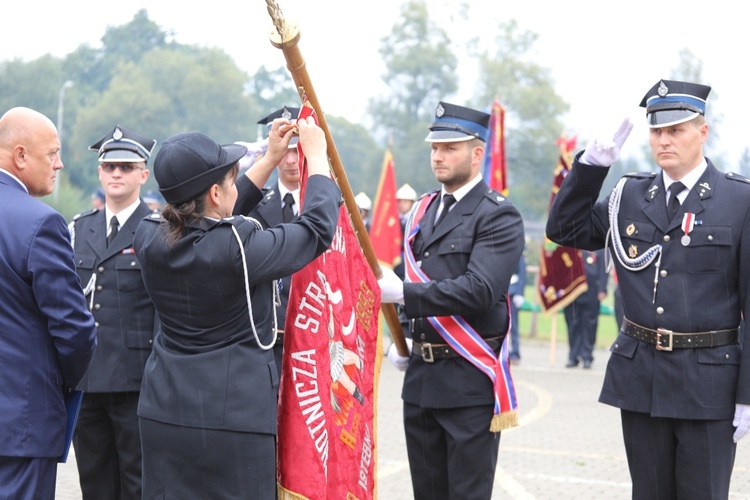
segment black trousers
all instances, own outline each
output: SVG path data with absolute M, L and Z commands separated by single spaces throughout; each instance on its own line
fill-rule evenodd
M 415 500 L 438 500 L 442 499 L 467 500 L 486 500 L 491 499 L 500 438 L 500 433 L 489 432 L 493 409 L 492 405 L 445 409 L 428 409 L 404 402 L 404 421 L 407 450 Z
M 73 441 L 83 500 L 141 500 L 141 450 L 137 411 L 139 392 L 123 392 L 121 393 L 84 393 L 83 399 Z
M 729 486 L 735 458 L 736 446 L 732 438 L 734 431 L 731 420 L 697 420 L 658 418 L 646 414 L 621 410 L 621 415 L 624 441 L 633 487 L 632 498 L 638 500 L 727 500 L 729 493 Z
M 275 435 L 261 434 L 177 426 L 140 417 L 143 457 L 143 500 L 171 498 L 185 500 L 201 500 L 274 499 L 276 494 Z

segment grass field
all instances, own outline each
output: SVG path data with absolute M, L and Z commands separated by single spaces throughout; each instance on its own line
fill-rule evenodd
M 522 343 L 524 338 L 531 338 L 539 340 L 550 340 L 553 327 L 553 315 L 541 312 L 520 311 L 519 316 L 519 331 Z M 616 337 L 618 329 L 614 315 L 600 315 L 596 340 L 597 347 L 609 348 Z M 564 315 L 561 310 L 557 315 L 556 325 L 556 342 L 567 345 L 567 328 Z M 536 304 L 537 300 L 532 287 L 527 287 L 526 300 Z M 604 302 L 610 309 L 614 309 L 611 290 Z

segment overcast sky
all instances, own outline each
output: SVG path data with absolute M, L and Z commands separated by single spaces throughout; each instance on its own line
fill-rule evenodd
M 534 56 L 540 64 L 551 69 L 558 93 L 572 106 L 565 119 L 568 135 L 579 135 L 581 148 L 590 137 L 612 135 L 626 115 L 637 123 L 622 154 L 636 154 L 646 139 L 645 112 L 637 106 L 648 89 L 677 66 L 679 50 L 687 48 L 703 63 L 704 82 L 715 89 L 708 100 L 708 119 L 721 116 L 719 148 L 725 150 L 731 165 L 718 165 L 721 170 L 733 170 L 748 142 L 745 121 L 750 114 L 748 91 L 750 32 L 745 16 L 739 14 L 742 3 L 727 0 L 674 2 L 666 0 L 590 1 L 471 0 L 470 19 L 463 19 L 457 1 L 427 0 L 432 18 L 446 29 L 460 51 L 465 41 L 480 34 L 490 43 L 498 21 L 515 19 L 521 29 L 538 33 Z M 83 0 L 11 0 L 3 6 L 4 23 L 0 33 L 0 61 L 19 57 L 27 61 L 48 53 L 62 57 L 83 43 L 97 47 L 107 27 L 128 23 L 139 9 L 146 8 L 150 18 L 181 43 L 222 48 L 234 58 L 240 68 L 252 75 L 261 64 L 273 69 L 285 64 L 281 51 L 272 47 L 267 36 L 272 27 L 265 0 L 214 0 L 182 6 L 171 0 L 129 0 L 118 2 Z M 369 97 L 384 91 L 379 51 L 380 39 L 388 34 L 398 17 L 403 0 L 276 0 L 287 20 L 298 21 L 302 37 L 299 46 L 323 111 L 356 122 L 363 117 Z M 456 76 L 461 81 L 463 94 L 471 92 L 475 75 L 467 63 L 462 63 Z M 453 102 L 462 102 L 462 96 L 453 96 Z

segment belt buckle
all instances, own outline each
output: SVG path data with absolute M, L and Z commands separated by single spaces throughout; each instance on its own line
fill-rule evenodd
M 421 354 L 424 361 L 428 363 L 434 363 L 434 358 L 431 343 L 424 342 L 420 344 L 421 346 Z
M 656 349 L 662 351 L 673 351 L 673 331 L 661 328 L 659 328 L 655 331 L 657 332 L 656 341 Z M 661 346 L 661 338 L 662 334 L 668 336 L 669 341 L 667 346 Z

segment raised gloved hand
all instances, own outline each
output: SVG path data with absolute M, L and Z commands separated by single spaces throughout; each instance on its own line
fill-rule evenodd
M 513 295 L 512 298 L 513 303 L 516 308 L 521 308 L 525 302 L 525 299 L 523 295 L 517 294 L 518 295 Z
M 239 161 L 239 168 L 242 170 L 249 168 L 256 162 L 258 158 L 266 152 L 268 148 L 268 139 L 263 139 L 263 140 L 251 143 L 237 141 L 235 144 L 241 145 L 247 147 L 247 152 Z
M 623 144 L 628 137 L 633 127 L 633 122 L 626 117 L 611 140 L 595 139 L 590 141 L 586 149 L 580 158 L 580 162 L 589 165 L 609 167 L 619 158 L 620 150 Z
M 736 427 L 736 431 L 733 435 L 733 441 L 736 443 L 750 431 L 750 405 L 740 404 L 736 404 L 736 409 L 732 425 Z
M 395 303 L 404 304 L 403 281 L 390 269 L 381 266 L 382 276 L 378 281 L 381 292 L 381 303 Z
M 387 355 L 389 359 L 392 363 L 398 370 L 403 372 L 407 369 L 409 362 L 409 356 L 400 356 L 397 350 L 395 343 L 392 343 L 388 351 Z M 412 339 L 408 338 L 405 338 L 409 353 L 411 353 L 413 344 Z

